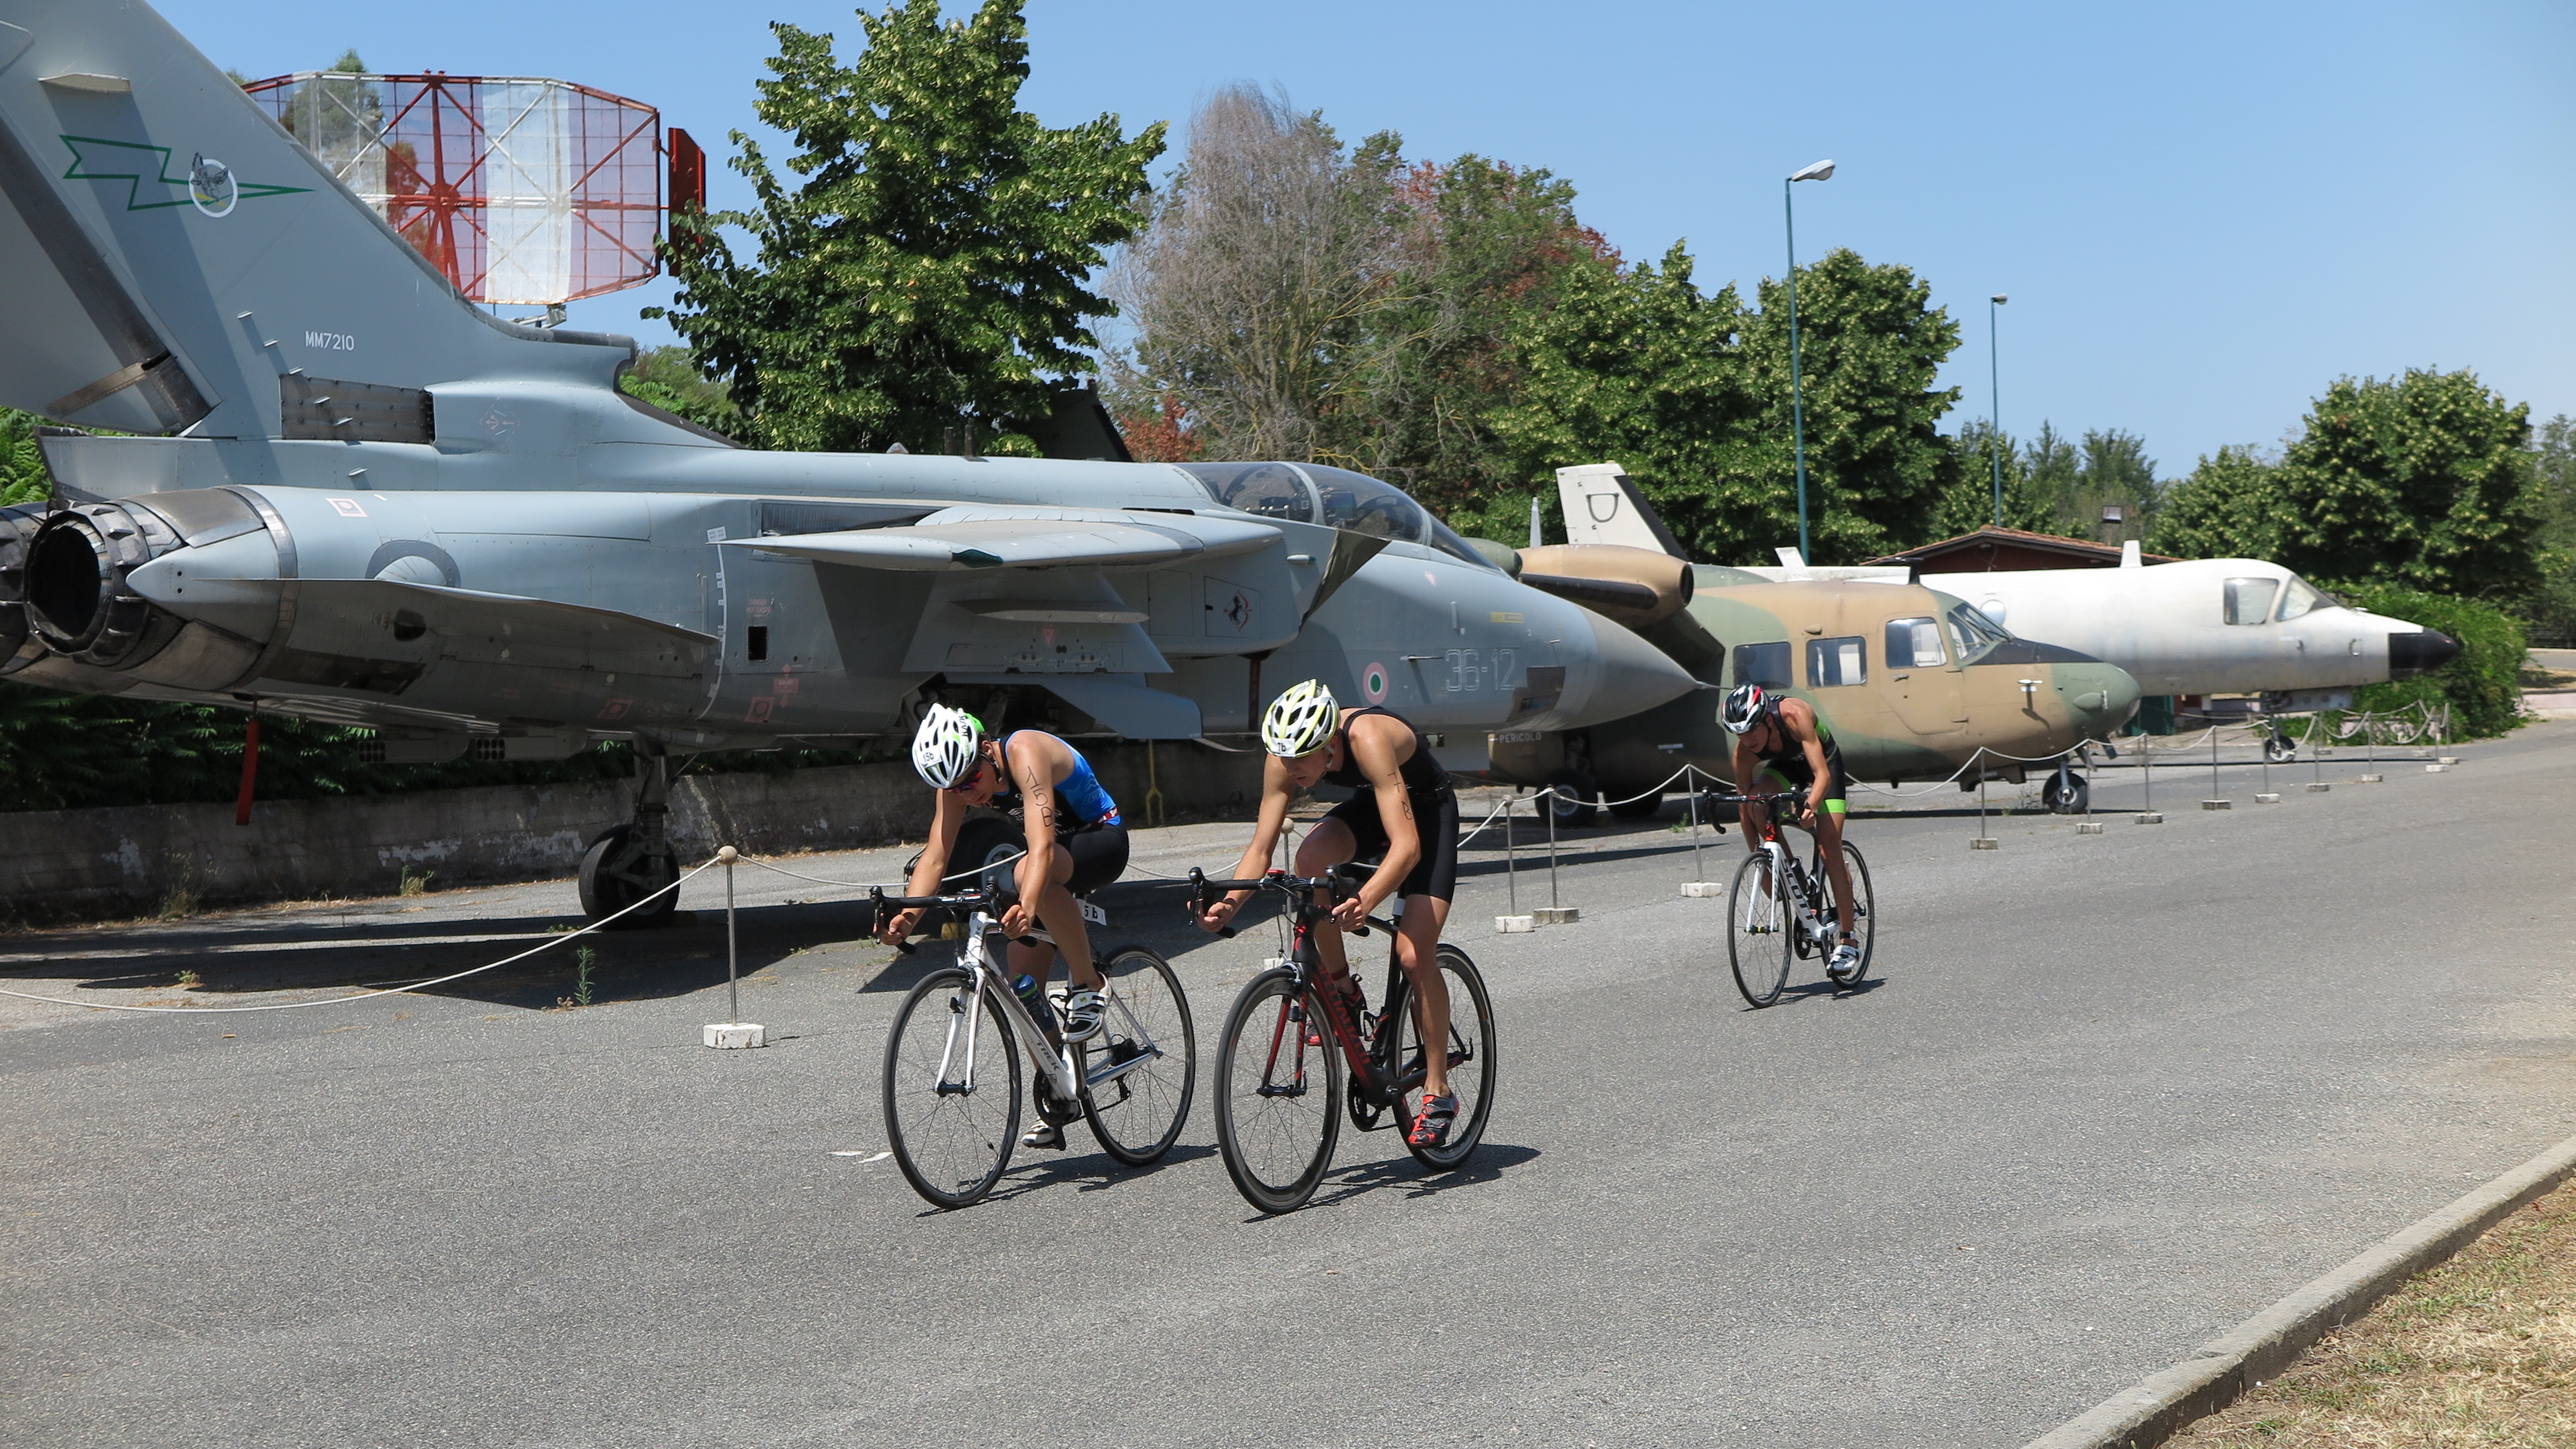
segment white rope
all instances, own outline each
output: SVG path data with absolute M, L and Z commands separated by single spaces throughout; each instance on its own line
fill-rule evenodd
M 677 890 L 682 884 L 721 862 L 712 858 L 675 881 L 611 915 L 516 954 L 485 965 L 407 985 L 312 1001 L 222 1007 L 200 1006 L 161 1007 L 92 1002 L 42 996 L 0 988 L 0 994 L 35 1001 L 100 1010 L 177 1014 L 209 1014 L 272 1011 L 344 1004 L 381 996 L 418 991 L 503 967 L 600 930 L 621 917 Z

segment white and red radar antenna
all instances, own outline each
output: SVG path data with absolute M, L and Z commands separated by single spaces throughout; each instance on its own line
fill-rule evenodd
M 655 108 L 593 88 L 544 78 L 302 72 L 249 83 L 248 94 L 474 302 L 550 306 L 638 285 L 660 272 L 654 248 L 667 209 L 704 207 L 704 154 L 682 131 L 672 130 L 666 146 Z

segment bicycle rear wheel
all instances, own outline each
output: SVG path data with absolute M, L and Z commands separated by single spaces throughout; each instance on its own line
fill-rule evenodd
M 1853 930 L 1860 952 L 1859 963 L 1846 974 L 1827 973 L 1840 989 L 1849 990 L 1857 987 L 1866 975 L 1874 948 L 1874 897 L 1866 863 L 1858 849 L 1847 840 L 1841 846 L 1852 884 Z M 1824 887 L 1827 915 L 1834 915 L 1834 891 L 1829 876 Z
M 1764 852 L 1749 855 L 1737 871 L 1730 894 L 1728 948 L 1735 981 L 1744 999 L 1755 1008 L 1765 1007 L 1777 1000 L 1790 970 L 1794 912 L 1785 898 L 1786 884 L 1771 882 L 1770 856 Z
M 1344 1064 L 1319 1002 L 1299 989 L 1293 970 L 1275 967 L 1250 981 L 1230 1009 L 1220 1046 L 1215 1116 L 1221 1156 L 1237 1189 L 1256 1209 L 1273 1214 L 1293 1211 L 1310 1199 L 1331 1160 L 1341 1121 Z
M 1143 1058 L 1111 1080 L 1095 1082 L 1085 1095 L 1084 1110 L 1091 1129 L 1105 1151 L 1123 1164 L 1140 1165 L 1156 1160 L 1170 1149 L 1183 1128 L 1194 1090 L 1195 1032 L 1186 998 L 1173 970 L 1159 955 L 1138 945 L 1114 950 L 1102 963 L 1111 998 L 1101 1032 L 1085 1045 L 1081 1060 L 1085 1080 Z
M 1005 1168 L 1019 1135 L 1022 1061 L 1011 1026 L 988 989 L 982 1002 L 973 1001 L 972 975 L 963 968 L 947 968 L 924 977 L 899 1008 L 889 1033 L 883 1078 L 884 1117 L 890 1147 L 900 1170 L 920 1195 L 942 1209 L 967 1206 L 987 1195 Z
M 1461 1165 L 1479 1144 L 1491 1112 L 1498 1075 L 1497 1034 L 1489 998 L 1479 971 L 1462 949 L 1444 942 L 1437 949 L 1437 961 L 1449 993 L 1449 1024 L 1446 1041 L 1449 1086 L 1459 1107 L 1448 1137 L 1438 1147 L 1417 1147 L 1410 1142 L 1410 1129 L 1422 1101 L 1419 1087 L 1405 1093 L 1397 1130 L 1406 1133 L 1408 1151 L 1429 1169 L 1446 1170 Z M 1409 979 L 1398 972 L 1395 999 L 1386 1004 L 1383 1029 L 1397 1032 L 1392 1059 L 1399 1078 L 1422 1069 L 1426 1058 L 1419 1015 Z

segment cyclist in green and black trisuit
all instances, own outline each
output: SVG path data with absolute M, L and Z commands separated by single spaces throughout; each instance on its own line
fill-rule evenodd
M 1853 925 L 1852 884 L 1842 844 L 1848 774 L 1830 726 L 1805 700 L 1768 694 L 1757 684 L 1746 683 L 1729 693 L 1720 720 L 1735 737 L 1734 773 L 1739 793 L 1746 795 L 1804 789 L 1808 794 L 1798 825 L 1814 832 L 1831 884 L 1840 940 L 1827 964 L 1828 973 L 1840 978 L 1862 960 Z M 1747 849 L 1759 850 L 1767 810 L 1750 802 L 1740 807 Z

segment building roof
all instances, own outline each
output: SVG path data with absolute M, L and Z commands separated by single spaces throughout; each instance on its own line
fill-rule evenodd
M 1869 561 L 1873 565 L 1912 565 L 1923 573 L 2117 567 L 2122 559 L 2121 545 L 1991 526 Z M 2143 553 L 2141 562 L 2154 564 L 2178 561 L 2171 556 Z

